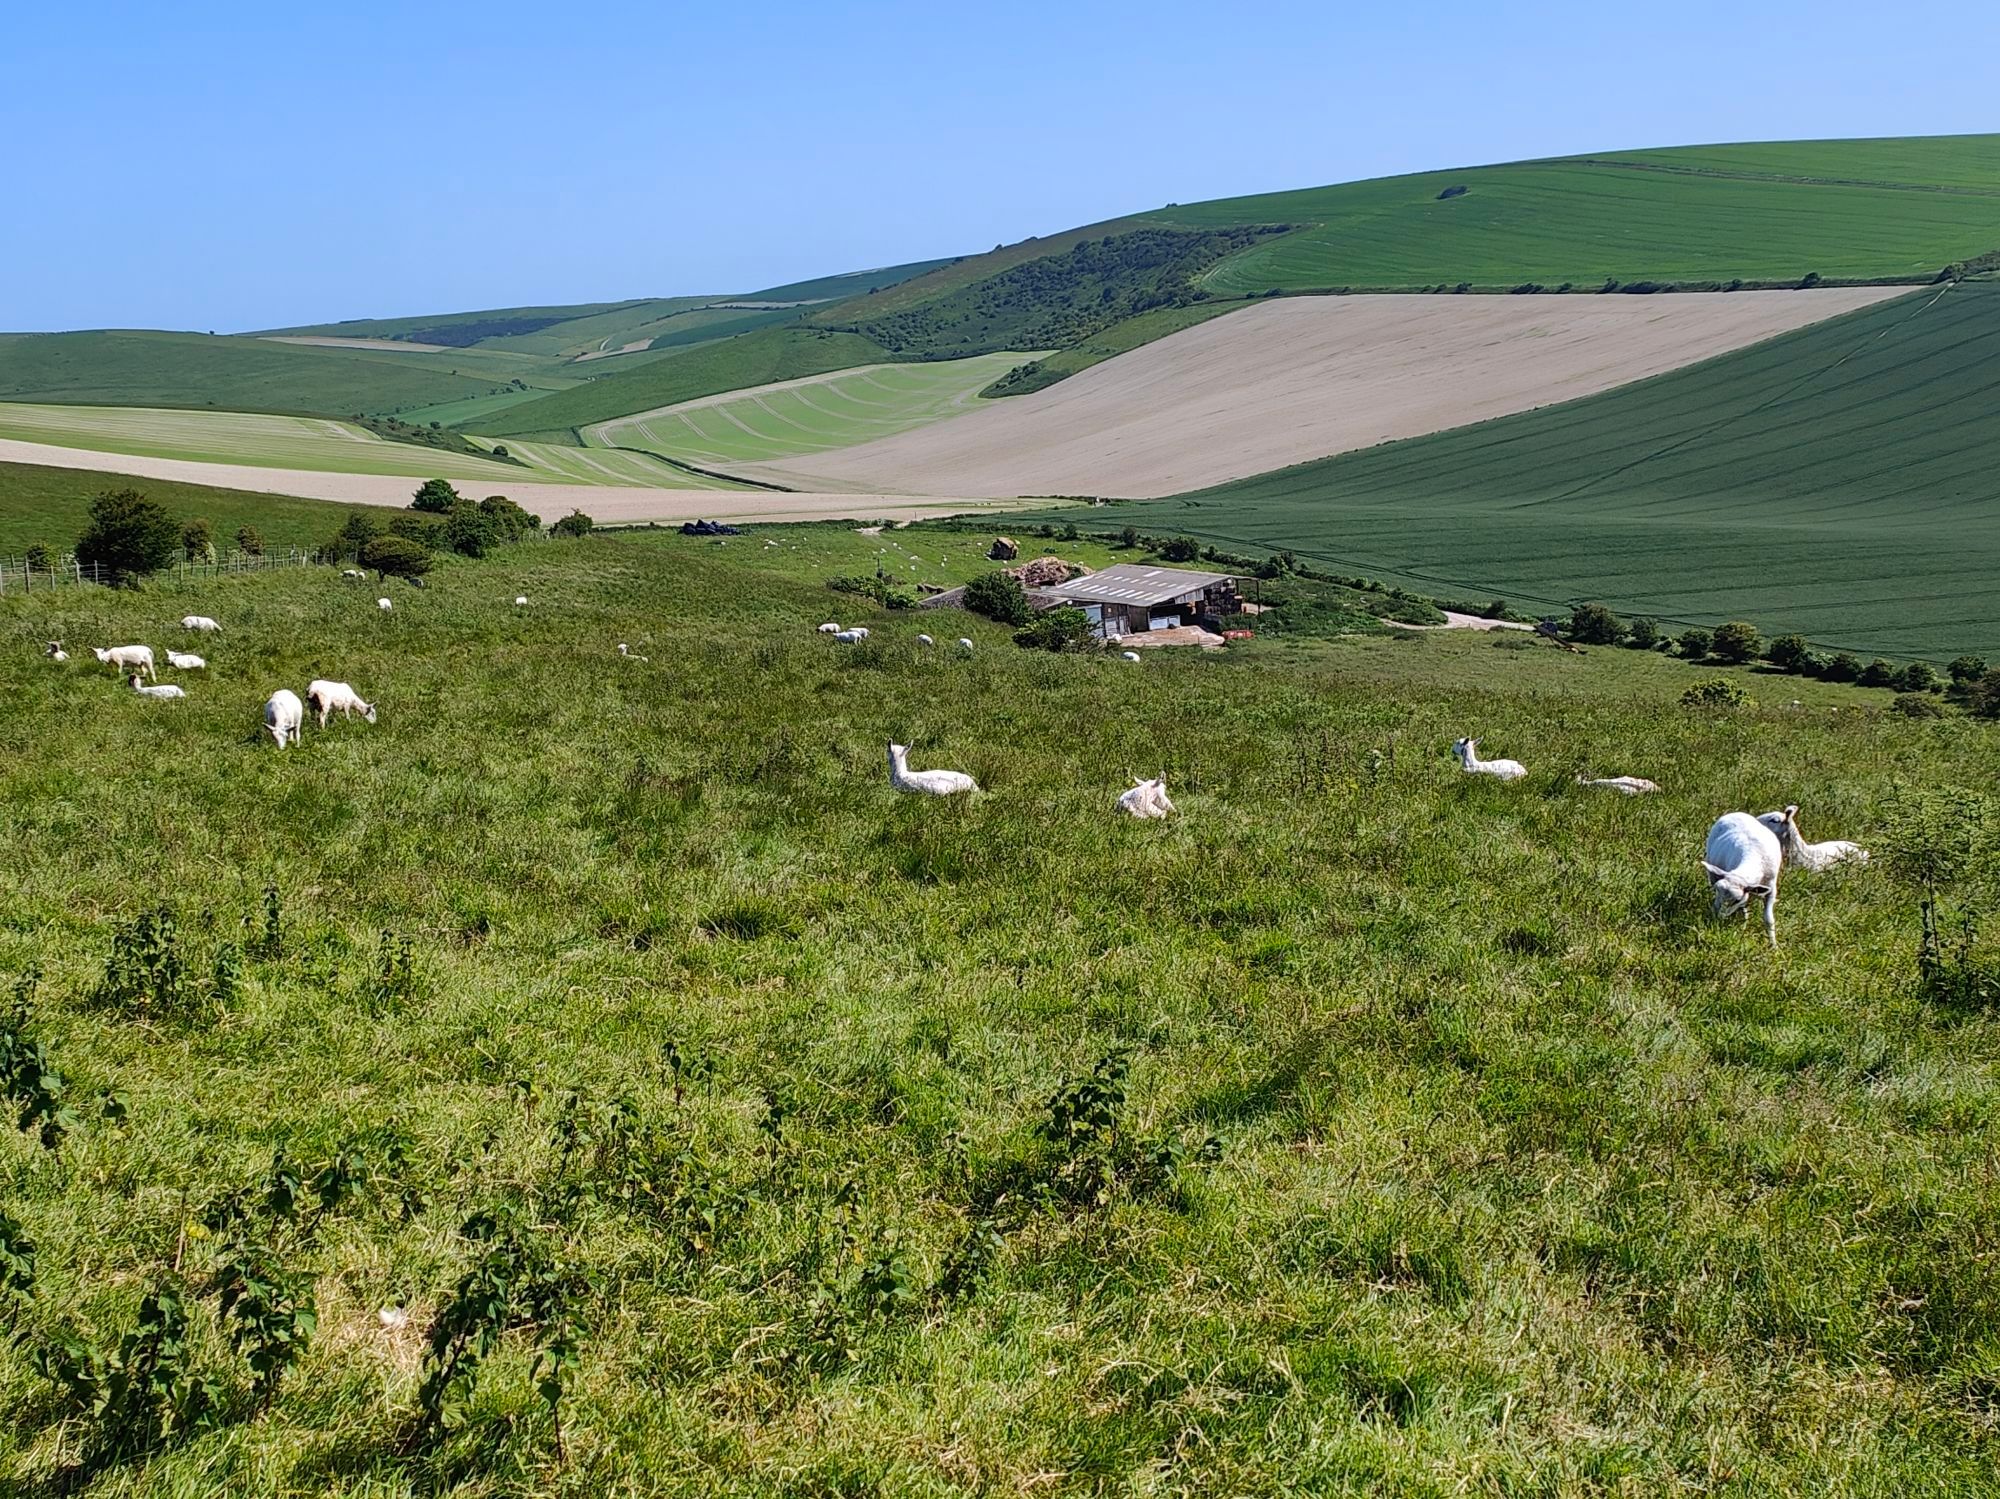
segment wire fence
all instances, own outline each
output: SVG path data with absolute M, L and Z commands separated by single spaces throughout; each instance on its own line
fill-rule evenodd
M 23 555 L 0 556 L 0 596 L 66 586 L 108 583 L 113 575 L 99 563 L 82 563 L 71 553 L 42 558 Z M 308 565 L 329 560 L 323 549 L 292 548 L 255 554 L 238 551 L 213 559 L 191 557 L 185 552 L 152 578 L 193 581 L 280 568 Z M 352 563 L 352 555 L 339 559 Z

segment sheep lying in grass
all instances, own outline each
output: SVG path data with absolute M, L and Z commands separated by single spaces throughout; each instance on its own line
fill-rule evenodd
M 100 663 L 109 664 L 124 672 L 141 671 L 150 678 L 156 678 L 153 652 L 148 645 L 127 645 L 109 648 L 90 648 Z
M 135 673 L 128 677 L 128 685 L 140 695 L 159 700 L 180 699 L 186 695 L 182 688 L 175 684 L 157 685 L 145 685 L 141 677 Z
M 621 642 L 617 646 L 618 653 L 623 659 L 644 662 L 650 658 L 631 652 L 627 643 Z
M 1164 776 L 1150 780 L 1135 778 L 1135 785 L 1117 798 L 1118 809 L 1136 818 L 1145 819 L 1163 818 L 1177 810 L 1167 795 Z
M 910 771 L 907 764 L 907 747 L 891 742 L 888 747 L 891 786 L 900 791 L 935 796 L 945 796 L 978 791 L 976 784 L 971 776 L 961 772 L 941 769 Z
M 46 643 L 45 655 L 54 662 L 65 662 L 69 659 L 68 655 L 62 648 L 60 641 L 52 640 Z
M 176 669 L 185 670 L 199 670 L 207 668 L 205 658 L 195 654 L 177 652 L 168 648 L 166 655 L 170 665 Z
M 279 689 L 268 699 L 264 709 L 263 719 L 266 729 L 273 735 L 279 749 L 298 744 L 304 713 L 300 698 L 288 689 Z
M 962 652 L 971 653 L 974 648 L 973 642 L 970 638 L 962 637 L 957 642 L 957 646 Z
M 344 579 L 365 579 L 366 574 L 362 570 L 355 568 L 347 568 L 342 570 L 341 577 Z
M 1453 752 L 1458 758 L 1464 771 L 1470 774 L 1489 776 L 1504 782 L 1511 782 L 1524 778 L 1527 774 L 1526 768 L 1520 762 L 1509 759 L 1480 760 L 1477 755 L 1478 740 L 1468 737 L 1454 741 Z
M 528 598 L 524 595 L 517 595 L 514 600 L 514 605 L 518 607 L 528 605 Z
M 1580 774 L 1575 778 L 1578 786 L 1612 789 L 1629 796 L 1659 792 L 1660 788 L 1657 783 L 1643 777 L 1621 776 L 1601 778 L 1588 778 Z
M 380 597 L 377 601 L 378 608 L 383 611 L 388 611 L 392 610 L 393 606 L 392 600 L 386 597 Z
M 1764 897 L 1764 921 L 1772 948 L 1777 946 L 1775 903 L 1783 859 L 1777 835 L 1756 817 L 1738 811 L 1723 814 L 1711 827 L 1706 841 L 1703 867 L 1711 885 L 1713 911 L 1719 918 L 1743 911 L 1747 917 L 1750 895 L 1761 893 Z
M 1137 651 L 1126 650 L 1121 653 L 1121 659 L 1128 662 L 1137 663 L 1142 659 Z
M 316 713 L 319 727 L 324 729 L 332 712 L 340 711 L 345 718 L 358 711 L 370 725 L 377 722 L 376 707 L 364 701 L 348 683 L 316 679 L 309 684 L 307 698 Z
M 1868 851 L 1852 841 L 1838 839 L 1815 843 L 1805 842 L 1797 822 L 1798 806 L 1792 803 L 1781 811 L 1761 815 L 1757 820 L 1774 833 L 1778 840 L 1785 864 L 1816 872 L 1844 863 L 1865 864 L 1869 859 Z
M 921 633 L 916 636 L 916 643 L 922 646 L 929 647 L 935 644 L 933 637 L 926 633 Z
M 210 617 L 198 615 L 189 615 L 182 618 L 180 623 L 184 630 L 208 633 L 219 631 L 220 627 L 217 621 Z

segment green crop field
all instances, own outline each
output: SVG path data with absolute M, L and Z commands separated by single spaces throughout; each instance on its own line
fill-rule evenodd
M 595 446 L 642 449 L 702 466 L 760 461 L 843 448 L 959 415 L 972 406 L 983 388 L 1033 355 L 1006 353 L 961 360 L 865 367 L 814 379 L 809 383 L 627 417 L 585 429 L 586 440 Z
M 522 479 L 552 483 L 732 490 L 747 487 L 688 471 L 644 452 L 632 452 L 603 448 L 587 448 L 512 439 L 500 444 L 494 439 L 473 438 L 478 445 L 505 445 L 509 456 L 527 468 Z
M 1180 529 L 1229 544 L 1284 548 L 1458 597 L 1499 595 L 1534 605 L 1598 597 L 1627 612 L 1706 623 L 1737 616 L 1862 653 L 1947 658 L 1969 649 L 2000 654 L 2000 518 L 1995 475 L 2000 473 L 2000 284 L 1966 282 L 1942 294 L 1928 290 L 1701 364 L 1576 402 L 1310 464 L 1154 504 L 1075 512 L 1071 518 L 1095 529 L 1131 521 L 1152 533 Z
M 1219 292 L 1339 288 L 1414 289 L 1463 283 L 1490 290 L 1530 282 L 1594 290 L 1607 280 L 1664 282 L 1795 281 L 1811 272 L 1833 280 L 1927 279 L 1945 266 L 2000 250 L 2000 135 L 1914 139 L 1802 142 L 1635 152 L 1454 170 L 1166 208 L 1150 218 L 1191 227 L 1286 221 L 1303 227 L 1230 258 L 1208 272 L 1203 283 Z M 1457 186 L 1466 192 L 1444 200 L 1438 195 Z
M 12 1103 L 0 1136 L 0 1487 L 24 1494 L 1851 1494 L 1990 1495 L 2000 1299 L 2000 1020 L 1916 989 L 1909 788 L 1963 812 L 2000 752 L 1994 725 L 1897 718 L 1852 690 L 1780 682 L 1806 708 L 1680 709 L 1691 669 L 1649 654 L 1437 635 L 1117 658 L 1021 653 L 985 621 L 891 614 L 826 590 L 826 576 L 872 572 L 891 539 L 800 527 L 726 546 L 650 533 L 524 546 L 439 569 L 386 614 L 329 568 L 118 593 L 88 588 L 0 599 L 0 975 Z M 1709 913 L 1698 840 L 1717 811 L 1797 800 L 1813 832 L 1868 842 L 1870 866 L 1784 880 L 1778 953 Z M 149 639 L 190 610 L 222 621 L 183 703 L 139 699 L 77 647 Z M 257 726 L 267 694 L 335 672 L 379 707 L 278 752 Z M 888 738 L 982 783 L 969 805 L 894 795 L 883 762 Z M 1525 785 L 1472 781 L 1444 753 L 1465 732 L 1531 765 Z M 1130 772 L 1167 774 L 1179 814 L 1139 824 L 1111 809 Z M 1633 800 L 1578 791 L 1577 771 L 1649 774 L 1665 792 Z M 962 564 L 971 534 L 916 528 L 894 542 Z M 830 614 L 874 628 L 858 648 L 813 633 Z M 976 639 L 970 656 L 915 645 L 924 626 Z M 1964 878 L 1944 889 L 1948 916 L 1984 899 Z M 53 635 L 83 659 L 38 659 Z

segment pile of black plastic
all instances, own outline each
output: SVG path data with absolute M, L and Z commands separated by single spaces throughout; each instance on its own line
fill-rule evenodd
M 681 524 L 680 534 L 691 536 L 733 536 L 742 534 L 738 527 L 726 524 L 713 522 L 703 519 Z

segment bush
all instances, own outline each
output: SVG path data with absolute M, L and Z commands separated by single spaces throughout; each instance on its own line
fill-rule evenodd
M 594 528 L 594 523 L 590 516 L 576 509 L 568 515 L 558 520 L 551 528 L 551 534 L 556 537 L 569 539 L 580 538 L 588 534 Z
M 1891 710 L 1901 715 L 1912 718 L 1937 718 L 1943 716 L 1945 710 L 1926 690 L 1900 692 L 1891 702 Z
M 1801 674 L 1810 655 L 1809 645 L 1802 635 L 1789 634 L 1773 639 L 1765 650 L 1765 659 L 1778 670 L 1792 674 Z
M 1094 638 L 1089 618 L 1083 610 L 1071 606 L 1045 611 L 1015 633 L 1013 639 L 1018 646 L 1054 651 L 1077 650 L 1093 643 Z
M 181 531 L 181 547 L 189 562 L 215 562 L 216 556 L 212 525 L 207 519 L 196 517 L 185 522 Z
M 1124 549 L 1136 549 L 1140 544 L 1140 534 L 1134 526 L 1127 525 L 1119 532 L 1118 543 Z
M 1662 642 L 1662 633 L 1656 621 L 1642 617 L 1632 620 L 1628 625 L 1625 643 L 1634 650 L 1653 650 Z
M 1712 637 L 1708 631 L 1698 628 L 1691 628 L 1682 632 L 1675 643 L 1682 657 L 1691 660 L 1705 659 L 1711 649 Z
M 1858 682 L 1861 686 L 1875 688 L 1885 688 L 1894 685 L 1897 678 L 1896 669 L 1886 660 L 1878 658 L 1867 665 L 1862 672 Z
M 423 547 L 405 538 L 390 536 L 373 538 L 360 548 L 359 562 L 362 567 L 375 571 L 379 575 L 414 579 L 428 572 L 432 566 L 431 556 Z
M 147 499 L 141 491 L 127 489 L 100 494 L 91 502 L 88 525 L 74 548 L 79 563 L 103 569 L 114 586 L 135 586 L 140 579 L 171 564 L 179 548 L 181 529 L 163 507 Z
M 452 510 L 443 527 L 443 544 L 454 553 L 471 558 L 482 558 L 501 538 L 495 521 L 476 504 L 461 500 Z
M 409 508 L 418 511 L 448 516 L 456 506 L 464 501 L 449 482 L 442 479 L 431 479 L 424 482 L 416 492 Z
M 1734 664 L 1745 664 L 1758 658 L 1761 647 L 1759 633 L 1753 625 L 1743 621 L 1732 621 L 1719 626 L 1712 637 L 1710 651 L 1717 659 Z
M 491 523 L 499 540 L 512 543 L 529 534 L 538 533 L 541 527 L 540 519 L 506 497 L 496 495 L 479 502 L 478 509 Z
M 1981 657 L 1966 655 L 1955 659 L 1948 665 L 1947 672 L 1953 685 L 1961 688 L 1978 681 L 1987 672 L 1987 662 Z
M 265 551 L 265 543 L 259 531 L 253 526 L 246 523 L 239 528 L 234 539 L 240 551 L 251 556 L 262 556 Z
M 1588 602 L 1574 606 L 1566 631 L 1572 639 L 1586 643 L 1604 645 L 1615 644 L 1625 631 L 1624 624 L 1612 610 L 1600 603 Z
M 1200 545 L 1191 538 L 1183 536 L 1170 539 L 1160 546 L 1158 554 L 1163 561 L 1181 563 L 1198 560 L 1200 556 Z
M 1976 681 L 1970 684 L 1966 693 L 1966 705 L 1969 711 L 1977 716 L 1985 718 L 2000 718 L 2000 670 L 1988 670 Z
M 964 605 L 970 611 L 1004 624 L 1026 625 L 1030 612 L 1024 588 L 1017 578 L 1002 570 L 976 576 L 967 584 L 964 595 Z
M 1754 701 L 1738 683 L 1724 677 L 1711 677 L 1691 685 L 1680 695 L 1681 706 L 1695 708 L 1728 708 L 1754 706 Z
M 1823 675 L 1826 680 L 1836 682 L 1852 682 L 1857 680 L 1862 672 L 1862 667 L 1857 657 L 1849 653 L 1840 653 L 1827 660 Z
M 32 571 L 52 572 L 54 568 L 54 556 L 49 547 L 41 543 L 33 543 L 26 548 L 24 555 L 24 565 Z
M 1917 661 L 1909 664 L 1899 673 L 1894 684 L 1900 692 L 1907 694 L 1928 693 L 1938 690 L 1941 684 L 1936 668 L 1926 661 Z

